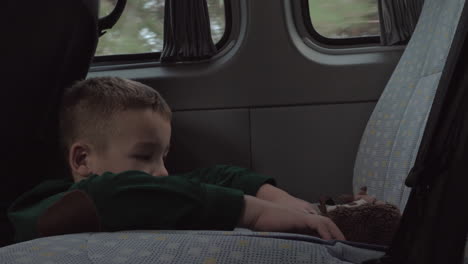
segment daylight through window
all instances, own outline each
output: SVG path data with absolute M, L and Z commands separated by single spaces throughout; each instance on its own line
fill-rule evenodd
M 316 32 L 324 37 L 334 39 L 340 39 L 361 37 L 374 36 L 380 36 L 380 29 L 378 9 L 378 0 L 308 0 L 310 16 L 312 25 Z
M 165 0 L 132 0 L 127 2 L 125 10 L 117 24 L 104 35 L 100 38 L 96 53 L 96 56 L 107 55 L 144 53 L 162 51 L 163 45 L 164 19 L 164 4 Z M 211 31 L 213 40 L 216 44 L 223 36 L 225 31 L 225 17 L 224 0 L 207 0 L 208 4 L 211 24 Z M 100 16 L 102 17 L 110 13 L 118 0 L 101 0 L 101 5 Z

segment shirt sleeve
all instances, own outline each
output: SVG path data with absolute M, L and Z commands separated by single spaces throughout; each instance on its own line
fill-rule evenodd
M 242 191 L 199 182 L 177 176 L 163 177 L 155 177 L 138 171 L 130 171 L 118 174 L 106 173 L 100 176 L 94 176 L 75 185 L 71 189 L 79 189 L 88 193 L 93 200 L 97 209 L 103 231 L 113 231 L 133 229 L 198 229 L 231 230 L 237 226 L 244 206 L 244 200 Z
M 191 172 L 179 175 L 182 178 L 198 181 L 202 183 L 211 184 L 224 187 L 237 189 L 243 191 L 245 194 L 255 196 L 259 188 L 264 184 L 268 184 L 277 185 L 274 179 L 251 171 L 247 169 L 233 166 L 223 165 L 219 165 L 209 168 L 198 169 Z
M 66 191 L 73 183 L 66 181 L 57 180 L 55 181 L 48 181 L 41 184 L 32 189 L 21 196 L 12 204 L 8 210 L 8 218 L 13 225 L 15 230 L 15 236 L 14 238 L 15 242 L 19 242 L 32 239 L 38 236 L 36 225 L 39 216 L 50 206 L 61 199 Z

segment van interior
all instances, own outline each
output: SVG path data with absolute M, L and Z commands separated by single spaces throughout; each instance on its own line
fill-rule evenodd
M 3 102 L 0 112 L 4 121 L 2 157 L 3 181 L 1 185 L 0 263 L 404 263 L 468 263 L 466 244 L 468 228 L 468 196 L 465 190 L 467 167 L 467 64 L 468 8 L 465 0 L 229 0 L 69 0 L 19 1 L 7 0 L 4 5 L 2 51 Z M 173 112 L 171 147 L 166 163 L 169 174 L 183 173 L 220 164 L 238 166 L 275 178 L 278 187 L 303 200 L 314 203 L 324 196 L 332 197 L 356 193 L 365 185 L 370 196 L 397 206 L 403 215 L 400 224 L 391 244 L 386 246 L 338 241 L 329 242 L 311 236 L 282 233 L 263 233 L 250 230 L 219 231 L 199 230 L 156 230 L 69 234 L 17 243 L 13 240 L 14 230 L 6 211 L 19 196 L 45 180 L 63 178 L 67 170 L 58 150 L 58 108 L 63 90 L 78 80 L 104 76 L 115 76 L 135 80 L 156 89 L 167 101 Z

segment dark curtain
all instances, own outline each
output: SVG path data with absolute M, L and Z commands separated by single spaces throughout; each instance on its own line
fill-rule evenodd
M 165 5 L 164 32 L 164 41 L 163 50 L 161 56 L 161 62 L 171 62 L 190 61 L 206 59 L 212 57 L 217 51 L 212 39 L 211 32 L 210 21 L 207 2 L 206 0 L 166 0 Z
M 378 261 L 371 261 L 367 263 L 418 264 L 463 263 L 463 253 L 468 231 L 468 211 L 465 205 L 468 204 L 468 59 L 468 4 L 463 11 L 460 25 L 457 31 L 449 57 L 448 63 L 443 73 L 440 85 L 437 91 L 415 164 L 408 177 L 406 183 L 412 190 L 398 230 L 386 256 Z
M 381 40 L 383 45 L 393 45 L 406 44 L 410 39 L 418 21 L 424 4 L 424 0 L 378 0 L 381 28 Z

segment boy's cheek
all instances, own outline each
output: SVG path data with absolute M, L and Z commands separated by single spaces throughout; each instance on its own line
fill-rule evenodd
M 135 166 L 138 165 L 131 161 L 127 160 L 115 160 L 111 161 L 107 161 L 102 164 L 103 165 L 98 168 L 96 174 L 100 175 L 106 172 L 119 173 L 126 171 L 132 170 L 136 170 L 141 171 L 141 166 Z

